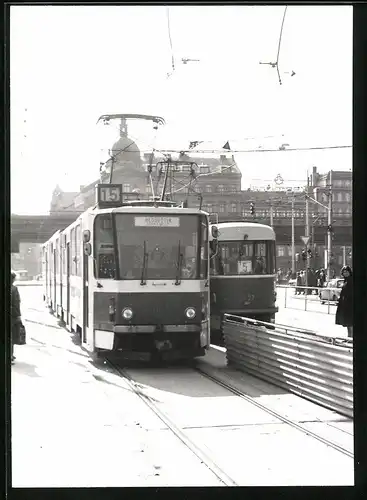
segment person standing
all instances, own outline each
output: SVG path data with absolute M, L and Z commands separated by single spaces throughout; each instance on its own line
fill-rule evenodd
M 343 287 L 342 287 L 338 303 L 336 314 L 336 324 L 341 325 L 347 327 L 348 333 L 348 337 L 353 338 L 353 282 L 352 271 L 350 266 L 344 266 L 341 271 L 341 275 L 344 279 Z
M 20 334 L 21 319 L 20 302 L 20 298 L 19 291 L 17 287 L 14 283 L 16 276 L 15 272 L 12 272 L 11 275 L 11 360 L 13 364 L 15 360 L 14 351 L 14 344 L 18 342 Z
M 296 289 L 295 294 L 297 295 L 301 294 L 301 290 L 302 282 L 301 272 L 299 271 L 297 272 L 296 283 Z

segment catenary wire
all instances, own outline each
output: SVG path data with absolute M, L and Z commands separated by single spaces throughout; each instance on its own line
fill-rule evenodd
M 287 7 L 286 5 L 285 8 L 282 21 L 280 33 L 278 45 L 278 49 L 276 63 L 277 72 L 278 74 L 279 84 L 282 85 L 282 83 L 279 70 L 279 59 L 281 44 L 282 37 L 284 24 L 286 14 L 288 5 Z

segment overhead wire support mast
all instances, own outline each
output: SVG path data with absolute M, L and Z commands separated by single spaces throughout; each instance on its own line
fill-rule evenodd
M 167 183 L 170 166 L 171 159 L 169 157 L 166 162 L 166 168 L 164 182 L 161 195 L 160 201 L 164 201 L 164 199 Z

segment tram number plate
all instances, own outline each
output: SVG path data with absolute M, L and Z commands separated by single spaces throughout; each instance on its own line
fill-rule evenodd
M 112 202 L 119 202 L 121 197 L 121 190 L 120 186 L 113 185 L 115 186 L 99 186 L 99 195 L 100 201 L 105 203 Z
M 251 274 L 252 272 L 252 262 L 250 261 L 239 261 L 238 264 L 238 274 Z
M 169 217 L 147 216 L 142 217 L 135 217 L 135 226 L 142 227 L 180 227 L 180 217 Z

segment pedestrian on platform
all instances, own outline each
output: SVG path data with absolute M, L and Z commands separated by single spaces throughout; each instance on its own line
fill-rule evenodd
M 17 287 L 14 283 L 16 277 L 16 273 L 12 271 L 11 276 L 11 360 L 13 364 L 15 360 L 14 351 L 14 344 L 19 343 L 20 332 L 20 328 L 22 324 L 21 318 L 20 303 L 20 298 L 19 291 Z
M 301 288 L 300 288 L 302 285 L 302 279 L 301 272 L 299 271 L 297 272 L 296 285 L 296 292 L 295 294 L 297 295 L 301 294 Z
M 348 328 L 348 337 L 353 338 L 353 282 L 352 271 L 350 266 L 344 266 L 341 271 L 341 275 L 344 279 L 344 283 L 339 297 L 337 309 L 336 314 L 336 324 L 341 325 Z

